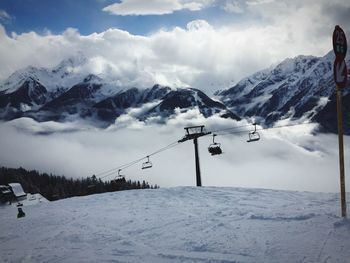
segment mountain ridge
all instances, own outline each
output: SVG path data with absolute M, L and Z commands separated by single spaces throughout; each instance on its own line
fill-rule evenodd
M 39 121 L 57 121 L 62 122 L 77 118 L 89 119 L 98 126 L 105 127 L 115 122 L 120 115 L 127 113 L 130 108 L 141 107 L 148 103 L 155 103 L 151 108 L 142 112 L 137 118 L 142 121 L 152 118 L 163 122 L 174 115 L 176 107 L 182 112 L 195 108 L 206 118 L 215 115 L 236 120 L 243 118 L 250 119 L 264 126 L 273 126 L 277 121 L 288 119 L 295 121 L 310 121 L 319 123 L 321 132 L 337 133 L 335 105 L 335 85 L 333 79 L 333 67 L 334 55 L 332 50 L 322 57 L 300 55 L 294 58 L 288 58 L 274 66 L 257 72 L 243 79 L 228 89 L 217 91 L 214 98 L 210 98 L 202 90 L 191 88 L 173 88 L 156 84 L 151 87 L 142 88 L 134 87 L 120 87 L 117 80 L 108 78 L 101 74 L 97 75 L 83 69 L 89 61 L 84 55 L 79 53 L 75 57 L 66 59 L 51 69 L 29 67 L 15 72 L 0 85 L 0 119 L 7 120 L 23 117 L 29 117 Z M 350 135 L 350 122 L 345 121 L 345 133 Z M 348 84 L 343 93 L 345 104 L 348 100 Z M 350 118 L 350 114 L 347 110 L 344 114 L 345 119 Z
M 302 55 L 284 60 L 275 67 L 258 72 L 242 80 L 232 87 L 221 91 L 215 94 L 232 112 L 246 118 L 253 118 L 259 121 L 261 125 L 271 126 L 277 121 L 285 119 L 295 120 L 312 121 L 320 123 L 322 132 L 337 132 L 336 124 L 336 108 L 330 104 L 335 93 L 335 84 L 333 78 L 333 62 L 335 57 L 332 50 L 322 57 L 306 56 Z M 344 99 L 349 92 L 349 82 L 343 91 Z M 345 129 L 346 133 L 350 135 L 350 123 L 346 122 Z M 349 113 L 345 113 L 345 117 L 350 117 Z M 328 121 L 332 122 L 332 127 L 326 122 Z M 328 118 L 322 117 L 327 114 Z M 347 62 L 349 65 L 349 58 Z
M 177 107 L 183 112 L 196 107 L 206 118 L 216 114 L 224 118 L 229 118 L 240 120 L 240 118 L 227 109 L 225 105 L 218 101 L 214 101 L 201 91 L 188 88 L 172 88 L 157 84 L 148 88 L 139 88 L 135 87 L 125 88 L 118 86 L 116 80 L 104 79 L 102 75 L 96 75 L 90 72 L 83 73 L 78 69 L 83 67 L 88 61 L 82 54 L 78 54 L 76 58 L 69 58 L 64 60 L 58 65 L 51 69 L 28 67 L 13 73 L 0 87 L 0 118 L 4 120 L 10 120 L 22 117 L 29 117 L 39 121 L 55 121 L 62 122 L 77 118 L 89 119 L 98 126 L 106 127 L 115 122 L 119 116 L 126 113 L 129 108 L 140 107 L 147 103 L 160 101 L 156 106 L 137 117 L 142 121 L 157 115 L 160 122 L 164 122 L 164 119 L 171 118 L 175 113 Z

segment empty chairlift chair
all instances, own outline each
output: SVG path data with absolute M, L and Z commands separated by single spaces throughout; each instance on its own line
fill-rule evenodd
M 142 169 L 147 169 L 152 167 L 153 166 L 152 163 L 151 161 L 150 163 L 149 156 L 147 156 L 147 161 L 142 164 Z
M 221 144 L 216 142 L 215 141 L 215 136 L 218 136 L 215 134 L 213 134 L 213 143 L 209 145 L 208 150 L 211 155 L 217 155 L 222 154 Z
M 260 140 L 260 136 L 258 132 L 256 130 L 256 123 L 253 123 L 254 127 L 254 131 L 249 132 L 248 137 L 249 137 L 247 141 L 248 142 L 254 142 Z

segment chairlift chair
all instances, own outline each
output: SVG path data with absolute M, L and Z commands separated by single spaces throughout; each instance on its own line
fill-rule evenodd
M 121 179 L 126 177 L 120 173 L 122 169 L 118 169 L 118 173 L 114 179 L 110 181 L 115 182 L 116 182 Z
M 254 131 L 249 132 L 248 137 L 250 138 L 246 141 L 249 142 L 254 142 L 260 140 L 260 136 L 258 132 L 256 130 L 256 123 L 252 124 L 254 125 Z
M 120 173 L 122 169 L 118 169 L 118 173 L 117 177 L 120 178 L 124 178 L 125 176 L 121 174 Z
M 115 177 L 115 178 L 111 180 L 111 183 L 115 183 L 118 184 L 119 182 L 124 180 L 125 182 L 125 175 L 121 174 L 122 169 L 118 169 L 118 173 Z
M 216 142 L 215 141 L 215 136 L 218 136 L 215 134 L 213 134 L 213 143 L 209 145 L 208 150 L 210 154 L 211 152 L 211 155 L 217 155 L 222 154 L 221 144 Z
M 153 166 L 152 163 L 151 161 L 150 163 L 149 156 L 147 156 L 147 161 L 142 164 L 142 169 L 147 169 L 152 167 Z

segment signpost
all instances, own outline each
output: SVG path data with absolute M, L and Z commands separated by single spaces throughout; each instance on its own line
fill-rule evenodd
M 333 49 L 336 57 L 334 63 L 333 70 L 334 78 L 336 85 L 337 110 L 338 128 L 339 154 L 340 176 L 341 207 L 341 211 L 342 217 L 346 217 L 347 214 L 346 209 L 346 200 L 345 183 L 344 160 L 343 132 L 342 101 L 342 89 L 346 86 L 347 78 L 347 69 L 345 61 L 345 58 L 347 50 L 347 42 L 345 34 L 343 30 L 337 25 L 334 30 L 332 39 L 333 41 Z

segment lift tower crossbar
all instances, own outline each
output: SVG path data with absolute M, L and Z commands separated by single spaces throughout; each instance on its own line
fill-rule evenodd
M 182 139 L 178 141 L 179 143 L 184 142 L 188 140 L 193 140 L 194 144 L 195 154 L 195 159 L 196 177 L 196 185 L 198 186 L 202 186 L 201 180 L 200 165 L 199 161 L 198 144 L 198 138 L 207 135 L 211 133 L 212 132 L 206 132 L 203 125 L 199 126 L 195 126 L 185 127 L 184 129 L 186 130 L 186 134 Z

